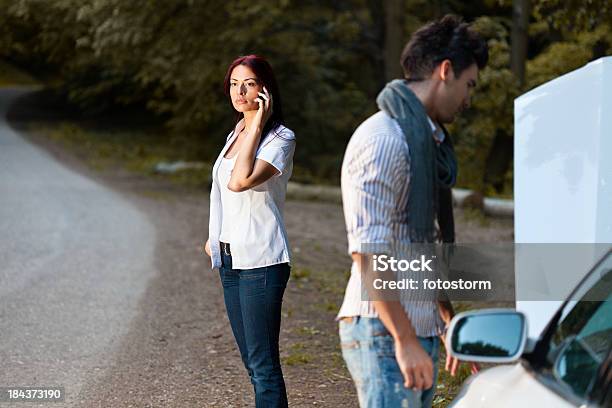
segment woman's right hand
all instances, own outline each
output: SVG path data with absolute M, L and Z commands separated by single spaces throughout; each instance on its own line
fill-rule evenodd
M 252 136 L 256 134 L 260 135 L 264 128 L 266 123 L 272 114 L 273 104 L 272 96 L 264 86 L 263 88 L 263 92 L 258 92 L 258 97 L 253 101 L 258 103 L 259 105 L 255 118 L 251 122 L 250 129 L 247 129 L 248 133 Z
M 208 239 L 205 244 L 204 247 L 204 252 L 210 257 L 212 257 L 210 246 L 210 240 Z

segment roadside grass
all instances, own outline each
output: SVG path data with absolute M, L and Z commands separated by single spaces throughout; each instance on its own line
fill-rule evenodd
M 491 218 L 484 214 L 481 210 L 473 208 L 463 208 L 463 218 L 469 222 L 473 222 L 478 225 L 485 228 L 491 226 Z
M 286 365 L 291 366 L 302 365 L 310 363 L 313 361 L 313 356 L 307 351 L 307 347 L 303 342 L 299 342 L 292 344 L 289 348 L 287 355 L 281 358 L 282 363 Z
M 190 187 L 203 187 L 208 184 L 210 177 L 210 163 L 205 163 L 202 169 L 186 169 L 170 174 L 158 174 L 154 169 L 159 162 L 189 161 L 189 152 L 173 143 L 166 135 L 158 131 L 148 131 L 117 129 L 102 130 L 85 126 L 71 121 L 62 121 L 57 123 L 49 122 L 34 122 L 29 124 L 29 131 L 45 136 L 54 143 L 70 150 L 94 170 L 101 171 L 117 168 L 137 174 L 163 178 L 179 185 Z
M 25 85 L 41 85 L 40 82 L 31 76 L 8 63 L 0 59 L 0 87 L 14 86 Z

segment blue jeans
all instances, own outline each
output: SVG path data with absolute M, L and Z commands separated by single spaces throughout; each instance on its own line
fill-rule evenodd
M 433 360 L 434 370 L 434 379 L 432 387 L 428 390 L 416 391 L 404 387 L 404 380 L 395 357 L 394 340 L 379 318 L 353 317 L 351 322 L 341 320 L 339 325 L 342 353 L 357 390 L 360 407 L 365 408 L 384 408 L 395 407 L 410 408 L 431 407 L 436 386 L 437 368 L 439 349 L 439 337 L 418 337 L 420 343 Z
M 224 293 L 224 298 L 229 321 L 243 361 L 255 390 L 255 407 L 275 408 L 288 406 L 286 390 L 279 357 L 279 337 L 283 294 L 290 274 L 290 268 L 287 263 L 252 269 L 239 270 L 233 269 L 231 255 L 222 254 L 222 265 L 219 270 Z

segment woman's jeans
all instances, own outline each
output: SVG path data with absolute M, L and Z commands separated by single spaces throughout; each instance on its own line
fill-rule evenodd
M 431 407 L 436 387 L 436 382 L 438 367 L 439 341 L 438 337 L 417 337 L 421 345 L 433 360 L 434 374 L 432 387 L 428 390 L 418 391 L 405 388 L 403 377 L 395 357 L 395 346 L 393 338 L 379 318 L 354 317 L 349 321 L 340 320 L 339 325 L 342 353 L 357 390 L 360 407 L 365 408 L 386 408 L 395 407 L 418 408 Z
M 255 390 L 256 408 L 288 407 L 287 395 L 279 358 L 279 337 L 283 294 L 290 274 L 290 268 L 287 263 L 252 269 L 239 270 L 233 269 L 231 255 L 222 254 L 222 265 L 219 269 L 229 321 L 243 361 Z

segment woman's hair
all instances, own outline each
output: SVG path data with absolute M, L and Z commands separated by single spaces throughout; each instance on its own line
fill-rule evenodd
M 483 69 L 488 62 L 488 49 L 487 42 L 473 29 L 459 17 L 452 15 L 447 15 L 442 18 L 431 22 L 417 30 L 403 50 L 400 61 L 406 78 L 417 81 L 422 80 L 429 76 L 440 63 L 446 59 L 450 60 L 455 76 L 459 76 L 464 70 L 473 64 L 477 65 L 479 69 Z
M 224 81 L 224 89 L 225 93 L 230 99 L 231 105 L 230 86 L 230 79 L 233 69 L 239 65 L 243 65 L 251 69 L 258 79 L 259 84 L 264 85 L 272 97 L 273 103 L 273 108 L 272 113 L 262 131 L 263 137 L 271 130 L 276 128 L 280 125 L 284 124 L 281 99 L 277 83 L 272 69 L 267 60 L 260 56 L 251 54 L 239 57 L 230 64 L 226 73 Z M 236 122 L 237 122 L 243 117 L 243 113 L 237 112 Z

